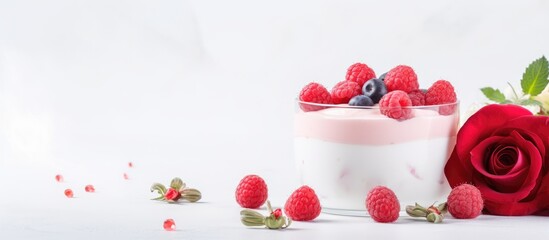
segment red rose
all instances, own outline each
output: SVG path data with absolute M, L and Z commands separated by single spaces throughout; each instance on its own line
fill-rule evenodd
M 173 201 L 177 201 L 181 196 L 180 192 L 173 188 L 169 188 L 165 195 L 166 200 Z
M 546 210 L 549 206 L 549 176 L 547 176 L 549 164 L 549 116 L 533 116 L 531 112 L 519 106 L 513 105 L 488 105 L 481 109 L 467 120 L 458 132 L 456 145 L 445 167 L 445 174 L 452 188 L 464 183 L 471 183 L 478 187 L 485 201 L 485 211 L 490 214 L 503 215 L 527 215 Z

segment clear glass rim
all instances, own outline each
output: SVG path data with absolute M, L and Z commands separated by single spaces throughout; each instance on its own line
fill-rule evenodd
M 302 101 L 296 98 L 295 102 L 299 105 L 305 105 L 318 107 L 323 108 L 338 108 L 359 109 L 380 109 L 379 105 L 369 106 L 353 106 L 346 104 L 327 104 L 308 102 Z M 458 106 L 460 102 L 458 99 L 456 102 L 452 103 L 433 105 L 411 106 L 402 107 L 402 109 L 430 109 L 443 107 L 450 106 Z

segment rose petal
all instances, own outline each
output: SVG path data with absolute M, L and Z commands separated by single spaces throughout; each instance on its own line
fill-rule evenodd
M 540 153 L 540 155 L 545 156 L 546 161 L 549 165 L 549 156 L 545 154 L 548 148 L 549 150 L 549 116 L 522 116 L 511 120 L 502 126 L 502 128 L 493 133 L 502 136 L 506 136 L 510 134 L 510 132 L 520 129 L 521 135 L 536 145 Z
M 512 202 L 514 203 L 496 201 L 485 199 L 484 204 L 486 212 L 490 214 L 500 215 L 507 216 L 519 216 L 540 213 L 547 215 L 549 213 L 540 211 L 547 210 L 549 206 L 549 177 L 546 176 L 541 179 L 540 187 L 537 194 L 534 198 L 528 201 L 518 202 Z
M 472 183 L 473 174 L 472 171 L 472 167 L 464 167 L 472 164 L 466 164 L 462 162 L 459 158 L 455 149 L 454 149 L 451 154 L 444 168 L 444 173 L 448 181 L 449 185 L 453 188 L 458 186 L 464 183 Z
M 474 176 L 473 182 L 481 191 L 486 200 L 493 200 L 503 202 L 515 202 L 523 200 L 536 190 L 537 181 L 541 171 L 542 159 L 536 146 L 522 137 L 517 131 L 513 131 L 509 137 L 494 136 L 486 139 L 471 151 L 471 162 L 474 168 L 479 173 Z M 518 165 L 521 162 L 528 162 L 519 170 L 513 170 L 513 172 L 505 175 L 495 175 L 490 173 L 485 170 L 483 155 L 488 147 L 499 142 L 508 142 L 510 140 L 515 143 L 521 153 L 525 155 L 521 160 L 517 160 Z
M 501 144 L 501 142 L 507 142 L 509 137 L 505 137 L 493 136 L 495 137 L 490 137 L 484 140 L 471 151 L 471 163 L 473 167 L 483 178 L 481 178 L 482 184 L 489 188 L 501 193 L 515 193 L 522 184 L 527 174 L 527 168 L 523 168 L 522 171 L 515 171 L 515 173 L 501 175 L 497 175 L 487 171 L 492 166 L 486 166 L 485 163 L 490 164 L 491 162 L 485 160 L 485 155 L 491 152 L 494 145 Z M 488 182 L 490 184 L 484 184 L 484 182 Z
M 538 200 L 526 202 L 515 202 L 511 203 L 507 202 L 489 201 L 485 200 L 484 204 L 484 208 L 487 213 L 496 215 L 509 216 L 517 216 L 530 215 L 535 213 L 539 211 L 544 208 L 542 204 Z
M 459 158 L 463 161 L 467 161 L 470 150 L 481 141 L 491 135 L 496 130 L 502 127 L 506 123 L 511 120 L 521 116 L 532 116 L 532 113 L 528 110 L 522 107 L 515 105 L 511 105 L 491 104 L 493 105 L 488 105 L 482 108 L 470 117 L 461 128 L 458 133 L 458 140 L 455 147 Z
M 526 109 L 515 105 L 508 105 L 492 104 L 482 108 L 470 117 L 458 131 L 456 144 L 449 159 L 444 169 L 445 174 L 451 187 L 454 187 L 467 182 L 472 182 L 473 178 L 473 174 L 469 156 L 470 150 L 477 145 L 482 140 L 492 135 L 492 133 L 503 125 L 508 121 L 517 117 L 531 115 L 532 113 Z
M 503 175 L 509 173 L 511 170 L 516 169 L 518 158 L 522 158 L 522 154 L 514 147 L 501 145 L 496 147 L 493 154 L 490 157 L 490 162 L 489 167 L 490 173 L 497 175 Z

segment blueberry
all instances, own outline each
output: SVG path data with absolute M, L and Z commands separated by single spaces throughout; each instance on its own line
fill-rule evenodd
M 387 89 L 385 84 L 382 80 L 374 78 L 367 81 L 364 85 L 362 89 L 362 91 L 364 95 L 369 97 L 374 103 L 378 103 L 381 98 L 386 94 L 387 94 Z
M 388 72 L 382 74 L 377 78 L 380 79 L 382 81 L 384 81 L 385 77 L 387 73 Z
M 363 95 L 358 95 L 350 99 L 349 104 L 349 105 L 354 106 L 373 106 L 374 104 L 374 103 L 370 97 Z

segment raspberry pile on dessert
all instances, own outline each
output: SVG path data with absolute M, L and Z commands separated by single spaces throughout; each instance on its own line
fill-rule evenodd
M 455 103 L 457 99 L 454 88 L 451 83 L 445 80 L 438 80 L 427 89 L 420 89 L 418 78 L 414 70 L 409 66 L 403 65 L 399 65 L 393 68 L 389 71 L 377 77 L 373 69 L 363 63 L 355 63 L 347 69 L 345 80 L 337 83 L 330 91 L 321 84 L 316 82 L 312 82 L 306 85 L 299 94 L 300 106 L 303 111 L 315 111 L 323 109 L 332 104 L 345 104 L 358 107 L 379 106 L 380 113 L 397 120 L 405 120 L 413 117 L 411 106 L 418 106 L 441 105 Z M 440 106 L 438 112 L 443 115 L 450 115 L 456 110 L 454 105 Z

